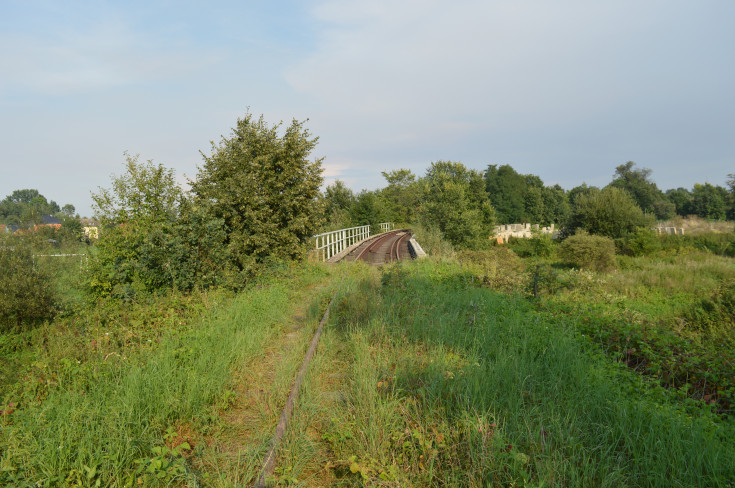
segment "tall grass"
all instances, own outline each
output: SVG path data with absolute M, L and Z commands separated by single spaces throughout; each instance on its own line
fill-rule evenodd
M 345 480 L 396 486 L 729 486 L 735 481 L 735 428 L 704 410 L 693 416 L 665 394 L 627 369 L 599 354 L 573 327 L 560 327 L 559 320 L 536 312 L 528 301 L 475 287 L 462 269 L 452 263 L 431 261 L 392 267 L 382 278 L 382 287 L 375 286 L 377 277 L 363 277 L 339 303 L 334 316 L 353 357 L 346 413 L 335 415 L 329 435 L 339 459 L 334 471 Z
M 59 486 L 72 485 L 78 480 L 86 485 L 120 486 L 139 483 L 134 472 L 138 466 L 151 469 L 152 478 L 144 478 L 148 484 L 159 475 L 164 482 L 196 480 L 182 463 L 168 470 L 167 463 L 183 454 L 161 451 L 166 430 L 181 424 L 206 424 L 211 416 L 210 407 L 230 381 L 233 366 L 253 358 L 279 329 L 278 325 L 294 306 L 293 299 L 307 285 L 324 277 L 319 268 L 308 268 L 289 280 L 282 276 L 277 282 L 264 283 L 238 297 L 231 306 L 191 328 L 164 336 L 159 346 L 151 352 L 128 357 L 115 354 L 96 362 L 83 362 L 70 358 L 54 368 L 56 385 L 35 402 L 22 405 L 13 414 L 0 417 L 0 483 L 4 486 Z

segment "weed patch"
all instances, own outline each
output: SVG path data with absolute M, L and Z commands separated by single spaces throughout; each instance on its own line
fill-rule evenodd
M 673 391 L 657 387 L 624 365 L 609 360 L 583 336 L 573 318 L 563 313 L 536 310 L 533 304 L 520 297 L 502 295 L 474 285 L 462 267 L 446 262 L 430 261 L 387 267 L 380 287 L 371 289 L 378 304 L 374 312 L 342 326 L 351 361 L 346 409 L 334 412 L 326 438 L 337 459 L 331 465 L 335 477 L 346 483 L 393 486 L 671 486 L 702 485 L 725 486 L 735 475 L 729 461 L 735 453 L 732 424 L 704 408 L 689 408 Z M 345 301 L 365 299 L 347 294 Z

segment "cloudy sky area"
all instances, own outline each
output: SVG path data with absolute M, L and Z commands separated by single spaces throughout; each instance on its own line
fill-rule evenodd
M 121 173 L 125 150 L 175 169 L 181 180 L 194 177 L 205 152 L 249 110 L 271 122 L 310 119 L 306 127 L 321 139 L 314 156 L 324 156 L 327 184 L 339 177 L 355 190 L 384 187 L 381 171 L 408 167 L 420 176 L 433 160 L 455 160 L 482 171 L 489 164 L 511 164 L 518 172 L 538 174 L 546 184 L 558 183 L 568 189 L 584 182 L 602 187 L 610 181 L 616 166 L 630 160 L 653 170 L 653 178 L 662 190 L 707 182 L 723 185 L 728 173 L 735 173 L 735 7 L 733 0 L 599 1 L 588 0 L 382 1 L 210 2 L 163 1 L 77 2 L 0 0 L 0 198 L 19 188 L 34 188 L 60 204 L 72 203 L 82 215 L 91 215 L 90 191 L 110 186 L 110 175 Z

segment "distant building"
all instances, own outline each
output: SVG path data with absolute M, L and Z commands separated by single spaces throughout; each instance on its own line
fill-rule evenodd
M 88 239 L 99 239 L 99 229 L 100 223 L 93 219 L 85 218 L 80 220 L 81 225 L 82 223 L 82 228 L 85 235 Z
M 41 223 L 33 226 L 34 231 L 42 227 L 51 227 L 56 229 L 60 229 L 62 225 L 61 220 L 53 216 L 49 215 L 43 215 L 41 218 Z
M 493 235 L 499 245 L 500 244 L 507 243 L 510 237 L 519 238 L 530 238 L 534 236 L 534 233 L 546 234 L 550 234 L 552 238 L 557 239 L 559 232 L 552 223 L 549 227 L 542 227 L 537 224 L 532 225 L 528 223 L 524 224 L 515 224 L 499 225 L 494 228 Z

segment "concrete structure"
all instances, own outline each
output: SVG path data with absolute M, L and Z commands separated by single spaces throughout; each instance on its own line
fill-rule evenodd
M 547 227 L 542 227 L 538 224 L 533 224 L 528 223 L 524 224 L 508 224 L 496 226 L 492 234 L 499 244 L 506 243 L 510 237 L 521 238 L 528 238 L 533 237 L 534 233 L 550 234 L 552 238 L 557 238 L 559 233 L 554 224 Z
M 684 229 L 682 228 L 670 227 L 657 227 L 656 229 L 658 233 L 659 234 L 680 235 L 684 235 Z

